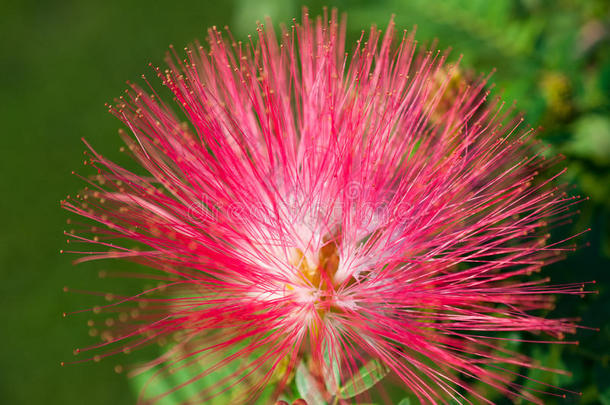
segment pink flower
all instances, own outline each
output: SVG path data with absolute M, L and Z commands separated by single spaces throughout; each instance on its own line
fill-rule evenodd
M 110 109 L 130 130 L 121 134 L 141 169 L 130 171 L 93 151 L 87 163 L 99 170 L 83 193 L 62 203 L 65 208 L 98 224 L 67 233 L 72 241 L 94 245 L 80 261 L 120 257 L 145 265 L 130 276 L 159 282 L 134 295 L 115 294 L 94 311 L 109 314 L 100 344 L 78 351 L 94 360 L 156 342 L 166 345 L 163 354 L 142 368 L 155 370 L 149 389 L 168 375 L 188 374 L 166 390 L 143 395 L 155 400 L 174 392 L 187 392 L 190 400 L 202 403 L 230 391 L 235 401 L 251 403 L 264 389 L 272 399 L 291 388 L 296 370 L 315 380 L 309 400 L 341 401 L 366 395 L 363 391 L 385 376 L 389 384 L 399 384 L 424 403 L 487 401 L 475 388 L 474 380 L 510 396 L 544 403 L 518 383 L 524 368 L 546 368 L 508 347 L 520 337 L 506 332 L 523 331 L 559 339 L 576 330 L 573 319 L 547 319 L 538 315 L 552 307 L 553 294 L 582 294 L 582 284 L 551 285 L 536 273 L 570 247 L 548 241 L 547 225 L 564 221 L 576 200 L 551 184 L 563 171 L 543 179 L 555 159 L 545 160 L 542 148 L 533 140 L 533 131 L 498 100 L 487 100 L 486 79 L 462 80 L 457 65 L 446 65 L 446 53 L 417 50 L 411 34 L 397 34 L 391 22 L 384 35 L 374 26 L 349 53 L 345 49 L 345 21 L 333 14 L 311 21 L 305 12 L 301 23 L 282 29 L 278 40 L 269 22 L 246 45 L 211 28 L 208 46 L 190 45 L 183 60 L 172 50 L 168 70 L 155 70 L 177 103 L 134 84 Z

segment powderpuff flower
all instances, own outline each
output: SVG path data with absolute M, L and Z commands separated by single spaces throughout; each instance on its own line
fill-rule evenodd
M 154 69 L 171 98 L 161 96 L 147 80 L 144 88 L 134 84 L 108 109 L 128 127 L 121 135 L 140 168 L 128 170 L 91 149 L 85 162 L 98 170 L 82 193 L 61 203 L 66 209 L 89 220 L 67 233 L 70 242 L 94 245 L 78 260 L 127 259 L 143 265 L 125 276 L 154 282 L 135 294 L 104 294 L 109 302 L 92 309 L 107 316 L 99 344 L 77 350 L 82 357 L 95 360 L 158 342 L 165 347 L 157 358 L 132 370 L 134 374 L 148 369 L 152 374 L 141 398 L 153 401 L 176 394 L 189 403 L 210 403 L 229 392 L 234 403 L 265 402 L 289 396 L 296 383 L 309 403 L 345 403 L 366 397 L 388 399 L 387 387 L 399 386 L 422 403 L 491 402 L 479 391 L 482 385 L 508 396 L 543 403 L 524 383 L 523 373 L 531 367 L 558 373 L 515 351 L 510 343 L 532 340 L 565 343 L 564 335 L 576 332 L 575 320 L 543 318 L 553 304 L 553 294 L 582 294 L 583 284 L 551 285 L 537 273 L 571 246 L 549 242 L 547 226 L 565 221 L 577 200 L 552 184 L 562 171 L 546 176 L 556 159 L 549 159 L 521 118 L 499 100 L 488 100 L 487 77 L 463 79 L 457 64 L 447 64 L 447 53 L 417 49 L 411 33 L 398 33 L 391 22 L 385 33 L 373 27 L 346 53 L 345 20 L 333 13 L 311 20 L 305 11 L 302 21 L 275 33 L 269 21 L 244 43 L 212 27 L 206 45 L 189 45 L 183 58 L 172 48 L 166 70 Z M 553 387 L 541 390 L 560 396 Z

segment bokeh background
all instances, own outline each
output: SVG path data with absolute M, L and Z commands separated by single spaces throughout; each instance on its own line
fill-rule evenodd
M 58 252 L 66 246 L 62 234 L 68 215 L 59 208 L 59 200 L 83 187 L 83 183 L 69 173 L 82 168 L 83 137 L 111 158 L 118 156 L 121 143 L 117 133 L 119 123 L 103 105 L 122 93 L 126 80 L 138 80 L 142 73 L 152 74 L 147 62 L 160 65 L 170 42 L 179 48 L 197 38 L 204 39 L 207 26 L 228 24 L 236 36 L 244 38 L 266 14 L 285 23 L 300 15 L 301 2 L 290 0 L 198 0 L 162 1 L 3 0 L 0 4 L 0 187 L 1 193 L 0 278 L 0 404 L 133 404 L 137 394 L 127 378 L 114 372 L 115 360 L 60 367 L 60 360 L 70 360 L 73 348 L 93 342 L 87 333 L 87 316 L 62 318 L 61 313 L 93 305 L 89 296 L 62 293 L 62 286 L 104 291 L 103 282 L 97 279 L 98 272 L 117 263 L 91 263 L 72 267 L 71 258 Z M 553 231 L 557 239 L 591 228 L 587 234 L 576 240 L 580 248 L 565 260 L 546 269 L 556 283 L 596 280 L 599 293 L 580 298 L 559 300 L 554 316 L 580 316 L 584 325 L 599 328 L 599 332 L 584 330 L 578 333 L 579 346 L 527 347 L 522 348 L 550 367 L 562 367 L 574 373 L 573 378 L 544 375 L 532 376 L 584 394 L 561 399 L 548 398 L 548 403 L 610 404 L 610 283 L 610 2 L 603 0 L 423 0 L 334 1 L 307 3 L 314 14 L 320 12 L 323 4 L 348 12 L 348 28 L 351 41 L 373 22 L 385 27 L 392 13 L 399 28 L 417 27 L 417 39 L 426 44 L 437 38 L 439 48 L 452 47 L 452 60 L 462 54 L 464 71 L 485 72 L 498 68 L 493 77 L 497 94 L 518 105 L 531 125 L 544 127 L 539 134 L 555 153 L 564 153 L 569 171 L 563 179 L 573 185 L 572 193 L 590 196 L 574 223 Z

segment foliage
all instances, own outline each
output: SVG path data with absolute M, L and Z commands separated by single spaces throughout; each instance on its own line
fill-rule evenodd
M 103 103 L 120 94 L 125 79 L 137 80 L 149 60 L 159 65 L 169 42 L 181 45 L 204 36 L 206 26 L 229 24 L 240 38 L 256 29 L 254 23 L 268 14 L 276 21 L 286 21 L 298 14 L 301 3 L 295 0 L 234 0 L 222 4 L 210 1 L 183 1 L 179 4 L 113 1 L 96 2 L 28 0 L 3 4 L 0 22 L 2 59 L 0 63 L 1 119 L 3 123 L 2 212 L 6 213 L 0 238 L 0 269 L 4 282 L 0 290 L 6 312 L 5 325 L 11 325 L 0 360 L 7 371 L 0 383 L 0 396 L 6 403 L 129 404 L 134 402 L 123 375 L 114 375 L 115 363 L 110 361 L 60 368 L 58 362 L 71 355 L 69 347 L 90 343 L 81 337 L 87 317 L 58 322 L 60 312 L 91 306 L 90 297 L 66 296 L 60 291 L 66 281 L 89 290 L 96 270 L 104 270 L 104 264 L 92 264 L 70 271 L 70 258 L 57 255 L 62 246 L 61 227 L 66 218 L 57 203 L 67 190 L 76 190 L 80 182 L 65 175 L 77 167 L 80 135 L 95 143 L 120 146 L 114 131 L 119 124 L 104 113 Z M 599 332 L 584 330 L 579 333 L 580 345 L 542 348 L 524 343 L 524 349 L 542 362 L 548 359 L 572 372 L 574 376 L 546 382 L 584 393 L 564 400 L 549 398 L 549 403 L 610 404 L 610 325 L 608 321 L 610 249 L 610 3 L 606 0 L 315 0 L 307 3 L 316 14 L 324 4 L 349 12 L 349 40 L 353 40 L 373 21 L 383 27 L 394 13 L 398 27 L 418 26 L 417 40 L 427 44 L 437 37 L 440 48 L 454 47 L 454 58 L 463 53 L 462 68 L 485 73 L 495 68 L 496 93 L 516 102 L 532 125 L 543 125 L 540 134 L 556 153 L 564 153 L 569 171 L 565 179 L 574 185 L 574 193 L 590 196 L 577 222 L 552 231 L 558 240 L 589 227 L 593 229 L 578 241 L 581 249 L 546 270 L 557 283 L 596 279 L 600 295 L 558 302 L 554 315 L 581 317 L 584 325 L 600 328 Z M 405 392 L 393 392 L 398 403 Z M 401 404 L 416 403 L 406 397 Z

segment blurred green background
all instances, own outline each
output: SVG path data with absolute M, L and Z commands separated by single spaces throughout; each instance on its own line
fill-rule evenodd
M 160 65 L 170 42 L 179 48 L 197 38 L 204 39 L 207 26 L 228 24 L 239 38 L 255 30 L 255 22 L 270 14 L 277 23 L 300 15 L 301 2 L 290 0 L 228 1 L 186 0 L 172 2 L 5 0 L 0 5 L 0 61 L 1 201 L 4 217 L 0 239 L 0 301 L 2 305 L 0 364 L 0 404 L 133 404 L 136 397 L 125 376 L 114 373 L 114 359 L 60 368 L 60 361 L 72 358 L 72 349 L 95 341 L 87 335 L 86 316 L 62 318 L 60 313 L 92 306 L 91 297 L 61 293 L 64 286 L 104 291 L 96 272 L 117 263 L 91 263 L 73 267 L 69 256 L 57 253 L 66 246 L 62 235 L 67 214 L 60 209 L 59 200 L 83 187 L 83 183 L 69 173 L 82 167 L 83 137 L 113 159 L 122 143 L 116 133 L 120 123 L 106 112 L 104 104 L 122 93 L 126 80 L 137 80 L 143 72 L 149 74 L 148 61 Z M 440 48 L 453 47 L 452 60 L 463 54 L 463 68 L 486 72 L 495 67 L 496 92 L 510 102 L 516 100 L 531 124 L 544 126 L 541 135 L 556 153 L 564 153 L 569 171 L 564 180 L 573 184 L 573 193 L 590 196 L 575 223 L 555 231 L 557 239 L 591 227 L 592 231 L 577 241 L 582 247 L 566 260 L 545 270 L 557 283 L 596 280 L 599 295 L 560 300 L 553 316 L 580 316 L 584 325 L 601 328 L 599 332 L 580 331 L 580 346 L 529 346 L 522 348 L 547 365 L 575 372 L 572 378 L 535 375 L 549 383 L 584 392 L 582 397 L 570 396 L 564 400 L 548 399 L 548 403 L 610 404 L 610 328 L 609 324 L 610 218 L 610 2 L 599 0 L 426 0 L 331 1 L 307 3 L 315 14 L 324 4 L 348 12 L 348 29 L 351 40 L 372 23 L 385 26 L 393 13 L 399 28 L 418 26 L 417 40 L 427 44 L 436 37 Z

